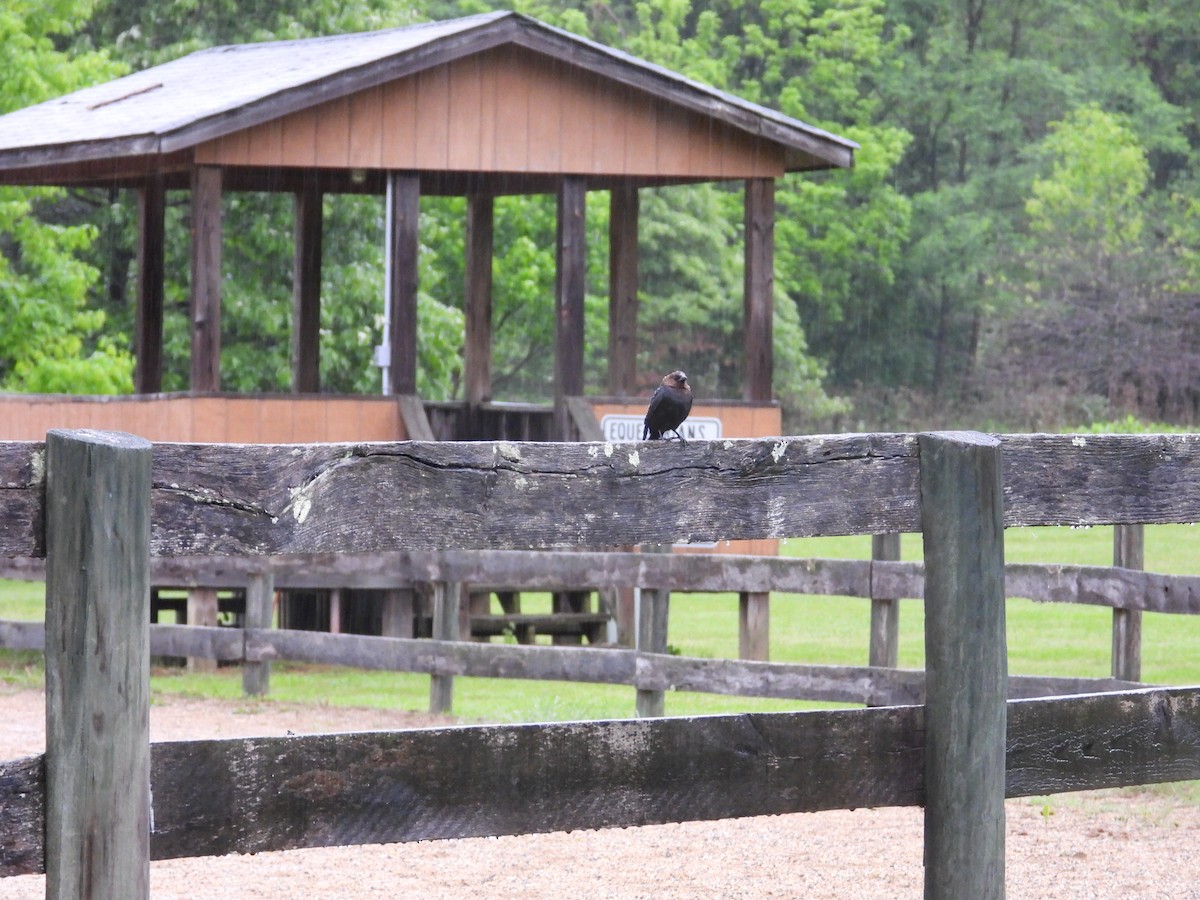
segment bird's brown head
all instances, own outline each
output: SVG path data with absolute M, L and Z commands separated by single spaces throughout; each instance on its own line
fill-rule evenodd
M 687 376 L 682 370 L 677 370 L 670 373 L 663 378 L 662 384 L 666 386 L 690 391 L 690 387 L 687 382 Z

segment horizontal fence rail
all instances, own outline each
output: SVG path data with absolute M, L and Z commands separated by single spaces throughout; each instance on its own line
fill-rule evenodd
M 920 805 L 923 801 L 923 707 L 915 707 L 513 726 L 478 726 L 410 731 L 157 743 L 152 746 L 153 829 L 150 854 L 157 859 L 328 846 L 587 829 L 846 808 Z M 1183 688 L 1008 702 L 1005 796 L 1012 797 L 1200 778 L 1200 690 Z M 0 763 L 0 815 L 6 842 L 0 852 L 0 876 L 42 872 L 43 772 L 41 756 Z
M 160 556 L 281 554 L 465 548 L 591 547 L 841 534 L 877 534 L 920 531 L 919 455 L 915 435 L 871 434 L 657 444 L 429 443 L 279 446 L 158 444 L 154 452 L 152 554 Z M 1001 438 L 1004 461 L 1004 522 L 1005 526 L 1200 522 L 1200 435 L 1006 435 Z M 0 534 L 0 557 L 44 557 L 41 498 L 45 472 L 43 443 L 0 443 L 0 518 L 9 524 Z M 366 521 L 347 512 L 369 510 Z M 590 512 L 563 517 L 562 509 Z
M 442 581 L 459 582 L 499 590 L 551 591 L 560 589 L 663 588 L 681 592 L 771 592 L 868 598 L 875 596 L 920 600 L 924 592 L 924 565 L 918 561 L 855 560 L 698 554 L 683 555 L 612 552 L 472 551 L 468 550 L 254 557 L 160 557 L 150 560 L 150 581 L 158 586 L 245 588 L 255 574 L 271 571 L 277 589 L 312 588 L 387 589 L 419 583 Z M 1087 604 L 1177 614 L 1200 614 L 1200 576 L 1160 574 L 1116 567 L 1051 564 L 1008 563 L 1005 567 L 1006 595 L 1042 602 Z M 38 558 L 0 559 L 0 578 L 40 581 L 45 579 L 45 562 Z
M 202 658 L 224 662 L 304 662 L 429 675 L 580 682 L 631 686 L 641 690 L 680 691 L 881 706 L 921 703 L 924 699 L 924 671 L 892 668 L 780 663 L 688 657 L 621 649 L 499 644 L 398 638 L 278 629 L 246 629 L 181 625 L 150 625 L 150 652 L 157 656 Z M 1023 698 L 1135 689 L 1145 685 L 1111 678 L 1009 675 L 1008 697 Z M 0 622 L 0 647 L 41 651 L 45 639 L 42 623 Z

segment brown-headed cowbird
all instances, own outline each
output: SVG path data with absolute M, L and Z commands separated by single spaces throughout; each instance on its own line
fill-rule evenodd
M 665 376 L 651 398 L 644 422 L 643 440 L 660 440 L 668 432 L 673 432 L 680 441 L 684 440 L 677 429 L 689 415 L 693 400 L 693 394 L 684 372 L 677 370 Z

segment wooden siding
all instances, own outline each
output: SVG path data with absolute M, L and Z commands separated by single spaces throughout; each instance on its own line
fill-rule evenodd
M 584 72 L 562 61 L 513 47 L 501 47 L 439 66 L 198 145 L 195 160 L 198 164 L 571 174 L 733 179 L 784 175 L 784 148 L 632 88 Z
M 234 443 L 284 443 L 390 441 L 405 439 L 406 435 L 396 399 L 380 397 L 272 396 L 172 396 L 89 398 L 29 395 L 0 395 L 0 440 L 43 440 L 52 428 L 91 428 L 128 432 L 152 441 Z

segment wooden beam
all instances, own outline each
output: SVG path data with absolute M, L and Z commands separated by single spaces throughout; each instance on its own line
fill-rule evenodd
M 739 658 L 745 660 L 765 661 L 769 659 L 770 609 L 770 592 L 742 591 L 739 595 Z
M 1003 558 L 1003 516 L 1000 441 L 978 433 L 958 432 L 920 435 L 922 522 L 925 562 L 926 705 L 925 712 L 925 897 L 929 900 L 961 898 L 1004 898 L 1006 681 L 1007 677 Z
M 641 588 L 638 593 L 638 610 L 636 644 L 637 652 L 645 654 L 667 654 L 668 639 L 670 590 L 662 588 Z M 636 695 L 636 711 L 638 717 L 659 717 L 665 714 L 665 689 L 660 686 L 652 688 L 639 686 Z M 672 548 L 668 545 L 647 545 L 642 551 L 651 554 L 670 554 Z
M 191 345 L 190 389 L 195 392 L 215 392 L 220 390 L 222 195 L 222 169 L 214 166 L 198 166 L 193 170 L 191 189 Z
M 379 553 L 419 550 L 621 546 L 632 541 L 644 543 L 919 531 L 921 502 L 915 438 L 908 434 L 799 437 L 654 445 L 605 451 L 605 445 L 501 442 L 312 445 L 300 453 L 279 446 L 158 444 L 155 448 L 155 523 L 152 548 L 157 556 Z M 1188 435 L 1089 435 L 1084 447 L 1078 435 L 1005 435 L 1005 527 L 1025 525 L 1200 522 L 1200 444 Z M 41 557 L 43 444 L 0 441 L 0 519 L 0 557 Z M 1061 598 L 1082 586 L 1084 602 L 1183 611 L 1200 610 L 1200 582 L 1122 570 L 1064 566 L 1064 579 L 1050 588 Z M 619 502 L 622 516 L 561 516 L 559 509 L 610 510 Z M 371 527 L 354 527 L 359 508 L 370 509 Z M 1116 593 L 1123 582 L 1137 590 L 1133 600 L 1123 602 Z M 1063 483 L 1088 484 L 1089 491 L 1062 491 Z M 905 572 L 905 563 L 878 563 L 877 577 L 892 565 Z M 477 502 L 486 489 L 488 505 Z
M 268 570 L 252 574 L 246 593 L 244 629 L 270 629 L 273 624 L 274 600 L 274 578 Z M 266 660 L 246 661 L 243 666 L 243 692 L 250 696 L 264 696 L 269 692 L 270 669 L 270 661 Z
M 417 394 L 418 319 L 417 314 L 420 184 L 416 174 L 401 172 L 388 172 L 388 188 L 391 201 L 388 213 L 390 221 L 390 271 L 386 274 L 390 284 L 390 331 L 388 338 L 390 353 L 388 394 Z
M 382 599 L 381 636 L 410 639 L 414 637 L 414 591 L 410 588 L 391 588 L 386 590 Z
M 187 624 L 193 626 L 216 627 L 218 623 L 219 603 L 217 589 L 212 587 L 194 587 L 187 590 L 186 613 Z M 187 662 L 187 670 L 195 672 L 215 672 L 217 667 L 214 660 L 203 657 L 188 657 Z
M 583 178 L 567 176 L 561 180 L 557 195 L 557 237 L 555 315 L 555 432 L 559 440 L 570 440 L 572 435 L 565 397 L 582 396 L 584 392 L 584 305 L 586 286 L 586 235 L 585 226 L 586 184 Z
M 149 896 L 150 772 L 149 735 L 149 563 L 151 444 L 126 434 L 52 431 L 47 436 L 46 753 L 46 897 L 53 898 L 112 897 L 145 898 Z
M 292 361 L 293 391 L 300 393 L 318 393 L 320 389 L 320 335 L 323 228 L 323 196 L 313 179 L 306 179 L 304 186 L 294 196 L 293 324 L 292 333 Z
M 1112 676 L 1123 680 L 1141 681 L 1142 610 L 1134 608 L 1114 608 L 1112 616 Z M 1113 565 L 1120 568 L 1141 571 L 1144 567 L 1144 524 L 1114 525 Z
M 406 437 L 408 440 L 431 441 L 435 440 L 424 403 L 418 395 L 410 394 L 404 394 L 397 397 Z
M 464 367 L 465 396 L 469 409 L 492 400 L 492 345 L 494 200 L 490 195 L 472 194 L 467 199 L 467 216 L 465 246 L 466 261 L 465 270 L 465 334 Z
M 899 624 L 899 598 L 878 590 L 872 576 L 870 637 L 869 646 L 869 665 L 895 668 L 898 664 Z M 899 561 L 901 549 L 900 534 L 872 535 L 872 561 Z M 872 566 L 873 577 L 876 566 Z
M 458 642 L 461 636 L 460 623 L 460 609 L 462 598 L 461 584 L 454 582 L 439 582 L 433 583 L 432 606 L 432 638 L 436 641 Z M 436 714 L 447 714 L 451 711 L 453 703 L 453 676 L 445 672 L 432 674 L 430 681 L 430 712 Z
M 923 707 L 910 707 L 529 725 L 497 725 L 404 731 L 154 743 L 152 750 L 156 827 L 151 843 L 152 857 L 163 859 L 329 846 L 626 826 L 855 807 L 918 806 L 923 802 Z M 1010 798 L 1200 778 L 1200 692 L 1193 687 L 1008 703 L 1006 795 Z M 44 798 L 43 757 L 0 762 L 0 803 L 7 825 L 0 851 L 0 876 L 44 872 L 42 852 Z M 597 651 L 542 648 L 553 654 L 596 657 Z
M 163 325 L 165 278 L 165 192 L 163 180 L 161 176 L 148 178 L 137 190 L 137 286 L 135 320 L 135 394 L 159 393 L 162 389 Z
M 604 441 L 603 435 L 600 424 L 595 415 L 594 410 L 589 400 L 583 397 L 569 396 L 563 398 L 568 410 L 573 431 L 577 434 L 582 441 Z
M 626 184 L 612 190 L 610 198 L 609 253 L 610 260 L 609 287 L 609 326 L 608 393 L 617 397 L 633 396 L 637 390 L 637 336 L 639 257 L 638 244 L 639 216 L 639 195 L 636 185 Z
M 744 265 L 744 352 L 745 368 L 743 390 L 743 400 L 768 403 L 773 398 L 773 351 L 775 184 L 773 179 L 749 179 L 745 182 Z

